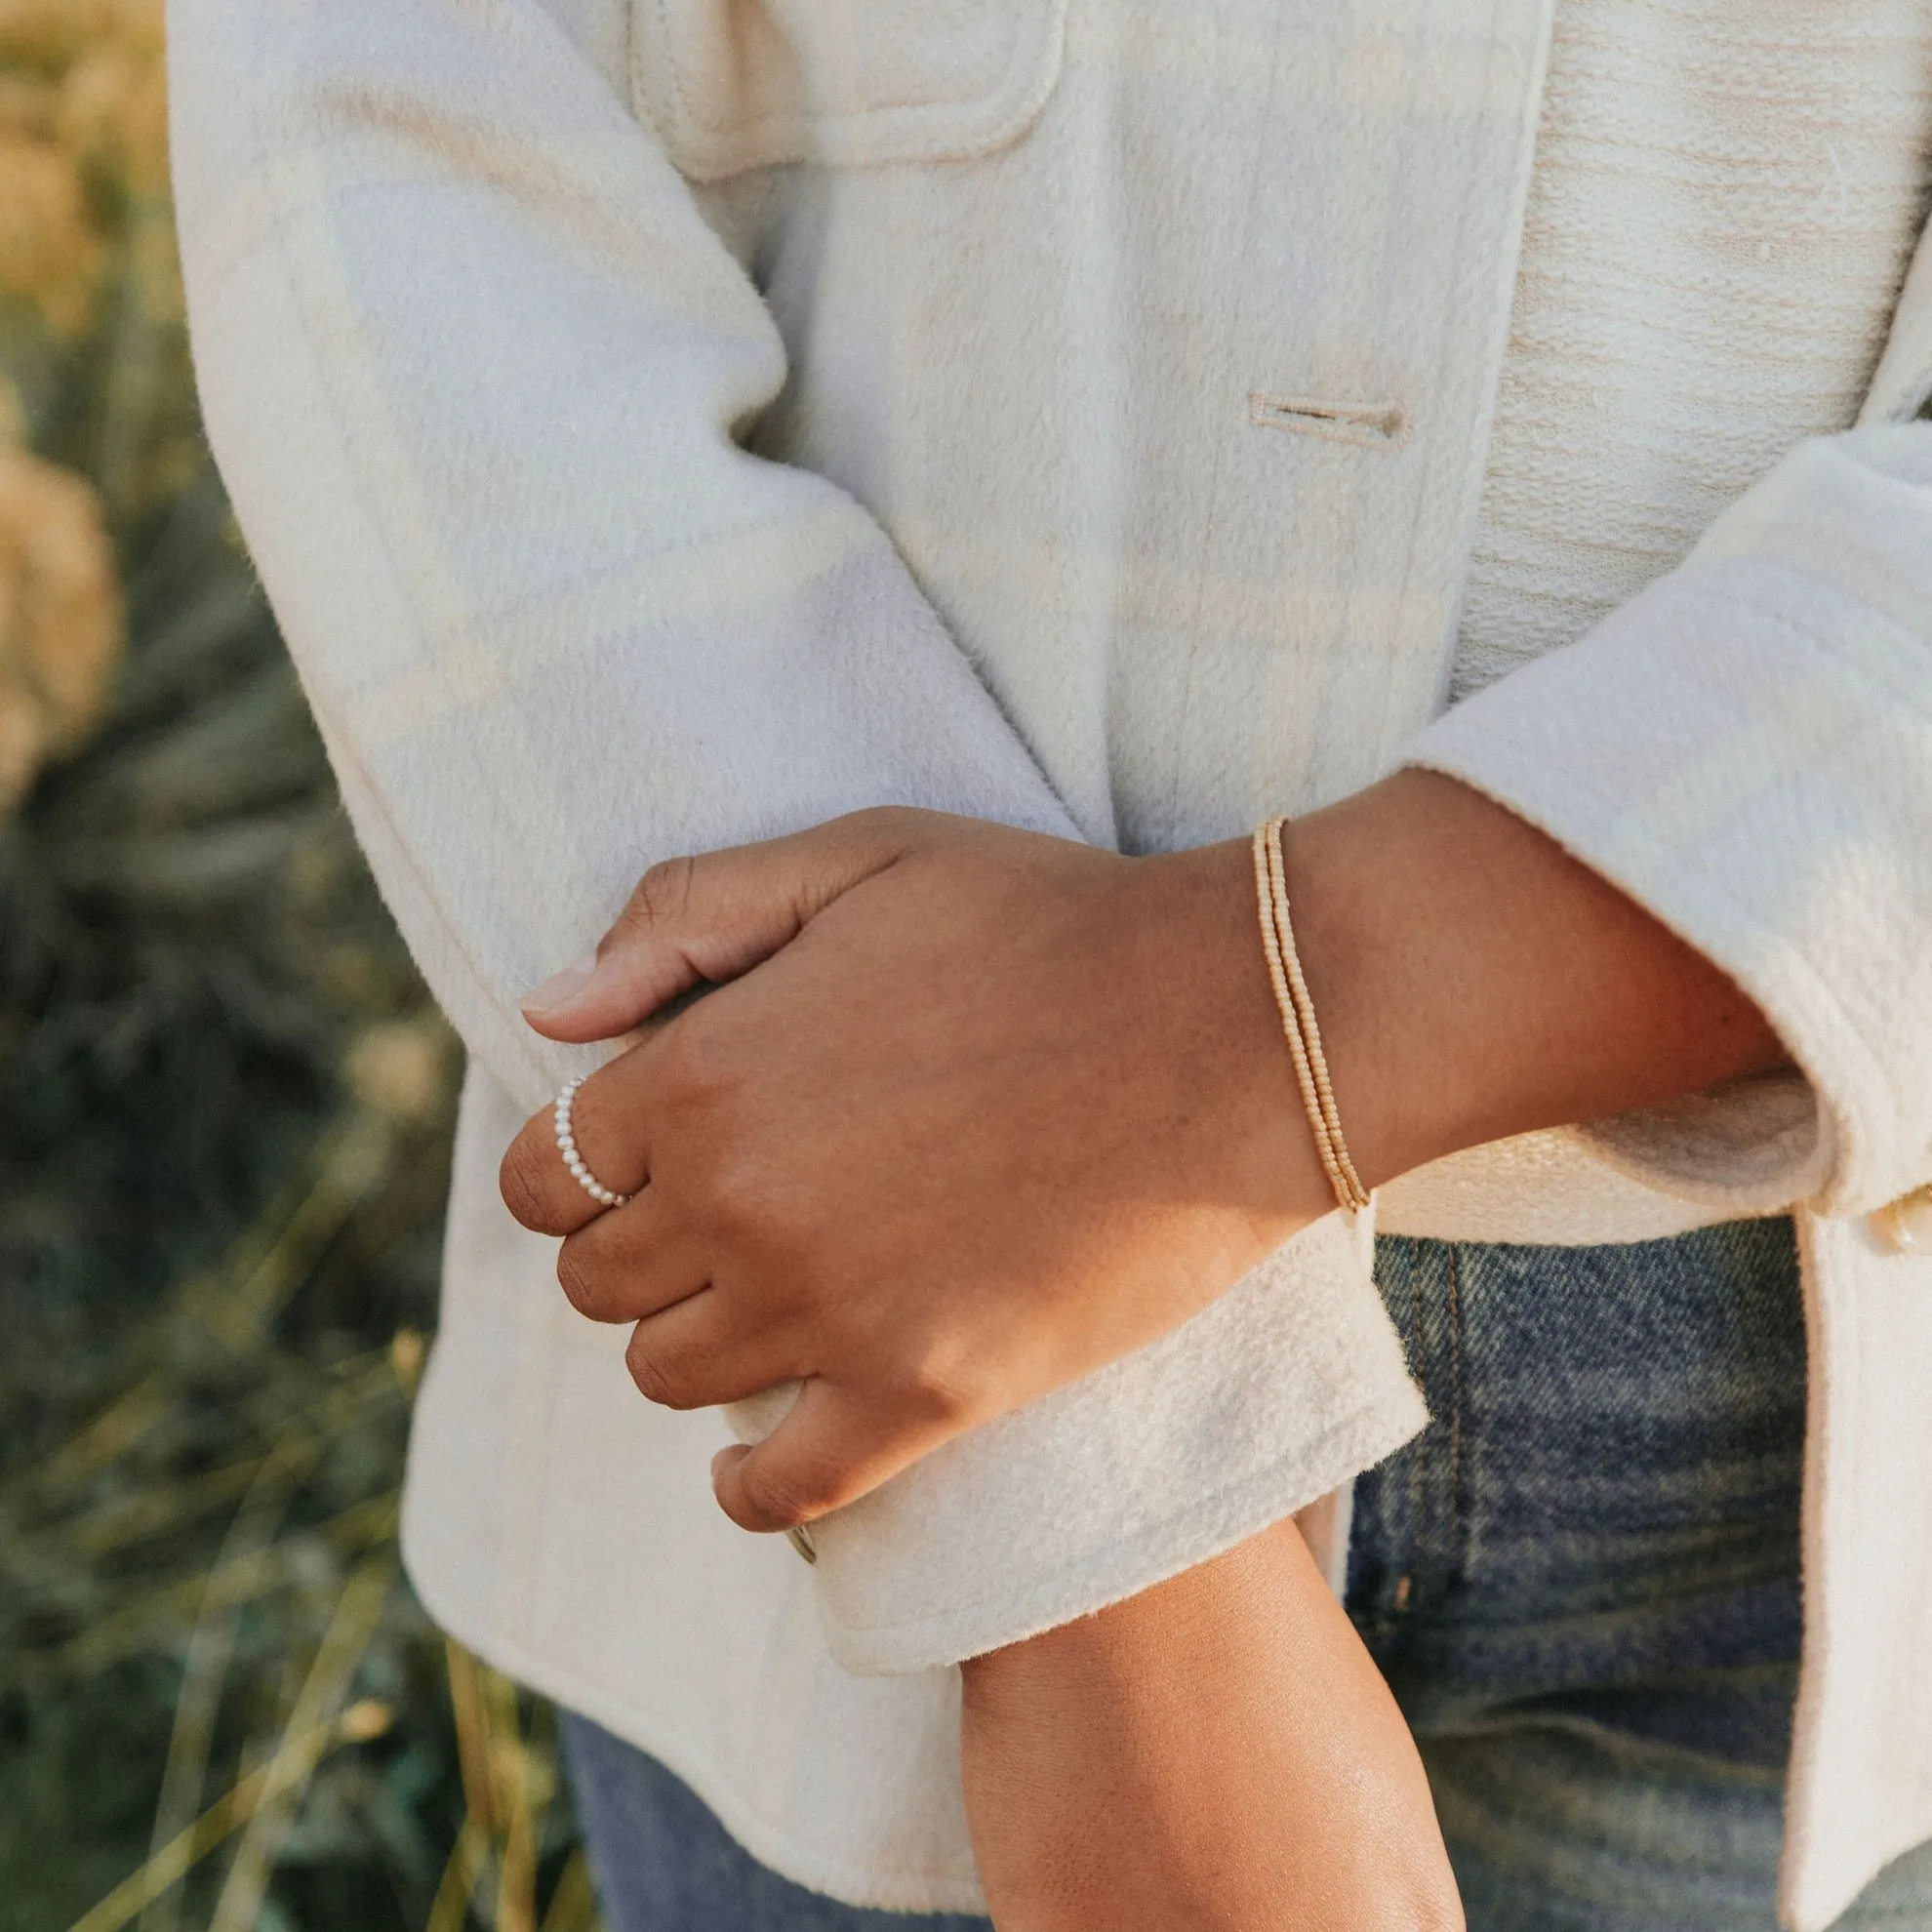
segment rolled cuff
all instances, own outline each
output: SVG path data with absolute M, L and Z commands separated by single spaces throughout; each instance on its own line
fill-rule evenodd
M 1932 566 L 1900 556 L 1924 517 L 1920 492 L 1848 463 L 1826 445 L 1804 452 L 1719 526 L 1692 561 L 1612 615 L 1579 643 L 1536 662 L 1453 709 L 1410 743 L 1401 761 L 1455 776 L 1539 826 L 1729 974 L 1759 1006 L 1787 1045 L 1802 1077 L 1755 1080 L 1593 1128 L 1608 1157 L 1664 1189 L 1752 1213 L 1802 1201 L 1824 1213 L 1864 1213 L 1919 1186 L 1932 1171 L 1932 596 L 1907 598 L 1903 577 Z M 1833 521 L 1861 522 L 1857 542 L 1829 542 Z
M 1155 1344 L 945 1447 L 862 1501 L 815 1525 L 820 1608 L 828 1644 L 840 1664 L 860 1674 L 894 1674 L 948 1665 L 1070 1622 L 1207 1560 L 1317 1500 L 1397 1449 L 1428 1421 L 1397 1336 L 1372 1281 L 1370 1227 L 1331 1215 L 1297 1237 L 1194 1318 Z

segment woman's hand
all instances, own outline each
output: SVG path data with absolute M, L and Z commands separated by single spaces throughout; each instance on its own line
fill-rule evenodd
M 1179 1325 L 1332 1203 L 1304 1116 L 1264 965 L 1247 841 L 1140 861 L 991 825 L 913 811 L 878 811 L 783 839 L 653 867 L 585 973 L 533 995 L 530 1024 L 561 1041 L 620 1037 L 687 989 L 727 981 L 590 1078 L 576 1099 L 577 1141 L 592 1173 L 633 1201 L 604 1214 L 564 1169 L 546 1111 L 532 1119 L 504 1157 L 503 1197 L 525 1226 L 565 1237 L 558 1272 L 574 1304 L 592 1318 L 636 1323 L 627 1359 L 644 1394 L 677 1408 L 718 1404 L 800 1379 L 798 1403 L 764 1444 L 722 1453 L 713 1475 L 725 1510 L 747 1529 L 787 1528 L 851 1501 L 946 1438 L 1089 1372 Z M 1782 1059 L 1763 1018 L 1718 971 L 1538 831 L 1452 780 L 1406 771 L 1288 829 L 1287 870 L 1298 937 L 1354 1164 L 1371 1187 L 1423 1161 L 1485 1140 L 1659 1102 Z
M 1281 1524 L 1209 1563 L 1084 1620 L 965 1664 L 960 1755 L 979 1872 L 999 1932 L 1459 1932 L 1463 1918 L 1421 1761 L 1393 1700 L 1291 1524 Z
M 627 1360 L 644 1393 L 679 1409 L 720 1403 L 802 1378 L 798 1405 L 766 1443 L 720 1459 L 718 1497 L 736 1521 L 761 1531 L 811 1519 L 871 1487 L 941 1441 L 1134 1349 L 1200 1308 L 1332 1201 L 1302 1120 L 1263 962 L 1246 844 L 1142 862 L 971 820 L 878 811 L 794 837 L 654 868 L 600 949 L 595 977 L 530 1019 L 552 1038 L 616 1036 L 693 985 L 729 981 L 590 1078 L 574 1101 L 575 1137 L 592 1174 L 633 1201 L 603 1214 L 563 1168 L 547 1111 L 533 1118 L 503 1163 L 504 1197 L 525 1225 L 566 1236 L 558 1270 L 573 1304 L 592 1318 L 637 1323 Z

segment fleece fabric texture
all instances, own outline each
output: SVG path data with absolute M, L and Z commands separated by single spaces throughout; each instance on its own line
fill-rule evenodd
M 1921 1710 L 1932 1605 L 1931 1267 L 1879 1250 L 1858 1216 L 1931 1175 L 1926 752 L 1932 615 L 1924 425 L 1902 427 L 1932 385 L 1932 269 L 1899 293 L 1924 206 L 1931 30 L 1920 0 L 1766 1 L 1744 23 L 1708 5 L 1562 0 L 1547 164 L 1531 171 L 1551 46 L 1551 0 L 1096 0 L 742 6 L 715 0 L 172 0 L 174 139 L 189 307 L 211 438 L 388 903 L 473 1056 L 452 1201 L 444 1321 L 420 1408 L 404 1524 L 410 1569 L 434 1612 L 484 1655 L 667 1759 L 761 1859 L 853 1902 L 918 1910 L 980 1905 L 953 1767 L 958 1658 L 1103 1605 L 1331 1494 L 1411 1433 L 1423 1411 L 1367 1271 L 1367 1226 L 1319 1225 L 1165 1342 L 951 1448 L 820 1530 L 817 1569 L 716 1514 L 704 1473 L 725 1422 L 650 1410 L 494 1194 L 500 1147 L 585 1056 L 543 1044 L 516 1018 L 515 995 L 585 947 L 648 863 L 891 800 L 946 807 L 1144 852 L 1219 838 L 1355 789 L 1405 755 L 1457 771 L 1540 821 L 1738 974 L 1785 1028 L 1805 1074 L 1566 1140 L 1563 1160 L 1627 1176 L 1641 1218 L 1802 1207 L 1814 1348 L 1806 1664 L 1785 1904 L 1793 1926 L 1822 1927 L 1887 1853 L 1932 1831 L 1932 1711 Z M 1456 664 L 1461 599 L 1491 640 L 1512 635 L 1503 559 L 1521 553 L 1519 603 L 1569 597 L 1535 642 L 1568 646 L 1509 674 L 1431 727 Z M 1563 545 L 1642 514 L 1666 479 L 1672 521 L 1606 577 Z M 1789 273 L 1829 231 L 1833 309 L 1794 354 Z M 1630 394 L 1678 382 L 1678 402 L 1623 442 L 1605 434 Z M 1737 165 L 1772 176 L 1738 247 L 1723 187 Z M 1648 48 L 1638 61 L 1601 60 L 1603 20 Z M 1601 1239 L 1603 1194 L 1559 1225 Z M 1519 1200 L 1554 1171 L 1524 1156 Z

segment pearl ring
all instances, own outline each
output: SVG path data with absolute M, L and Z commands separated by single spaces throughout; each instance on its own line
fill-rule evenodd
M 572 1121 L 574 1099 L 585 1076 L 572 1078 L 559 1092 L 554 1105 L 554 1128 L 557 1147 L 566 1166 L 582 1187 L 605 1209 L 621 1207 L 632 1197 L 607 1187 L 592 1175 L 577 1147 Z

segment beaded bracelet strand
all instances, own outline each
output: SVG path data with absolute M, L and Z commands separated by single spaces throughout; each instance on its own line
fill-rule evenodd
M 1351 1205 L 1358 1210 L 1369 1206 L 1369 1193 L 1356 1172 L 1346 1144 L 1311 998 L 1303 972 L 1294 936 L 1286 885 L 1282 834 L 1284 820 L 1273 821 L 1268 838 L 1270 895 L 1276 933 L 1323 1118 L 1329 1131 L 1336 1159 L 1348 1185 Z
M 1366 1208 L 1371 1201 L 1347 1148 L 1313 1007 L 1296 947 L 1286 887 L 1282 838 L 1286 818 L 1274 817 L 1257 828 L 1253 841 L 1259 920 L 1271 985 L 1318 1155 L 1340 1206 L 1350 1214 Z
M 1298 1015 L 1282 958 L 1272 902 L 1268 830 L 1266 825 L 1254 834 L 1254 857 L 1261 936 L 1274 995 L 1319 1157 L 1339 1200 L 1347 1201 L 1347 1185 L 1334 1154 L 1331 1133 L 1318 1102 Z

